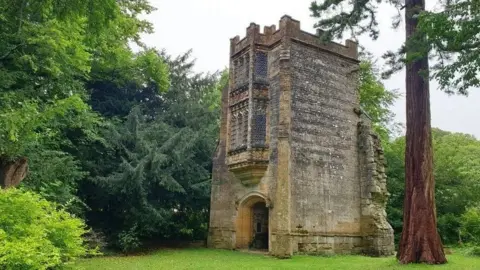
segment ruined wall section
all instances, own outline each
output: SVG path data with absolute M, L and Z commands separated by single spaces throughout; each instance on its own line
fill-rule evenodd
M 385 256 L 394 254 L 394 238 L 392 226 L 387 222 L 386 206 L 389 194 L 387 190 L 385 168 L 384 154 L 379 137 L 372 131 L 370 120 L 363 112 L 359 111 L 361 118 L 358 124 L 358 137 L 359 163 L 361 183 L 361 194 L 362 198 L 361 203 L 361 227 L 364 235 L 363 239 L 364 253 L 375 256 Z

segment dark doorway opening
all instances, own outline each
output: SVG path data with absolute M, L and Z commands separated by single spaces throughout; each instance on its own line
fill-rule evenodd
M 252 220 L 253 236 L 252 242 L 249 248 L 255 249 L 268 250 L 268 241 L 269 243 L 268 234 L 268 209 L 266 206 L 265 202 L 256 202 L 252 207 Z

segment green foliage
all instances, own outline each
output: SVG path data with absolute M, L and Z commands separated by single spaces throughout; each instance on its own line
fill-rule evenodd
M 124 253 L 134 250 L 138 249 L 141 245 L 141 241 L 138 237 L 138 233 L 136 229 L 136 225 L 127 231 L 123 231 L 118 234 L 118 245 Z
M 137 18 L 140 13 L 153 11 L 152 7 L 145 1 L 140 0 L 136 1 L 93 0 L 87 1 L 70 0 L 60 1 L 36 1 L 32 3 L 22 0 L 8 1 L 2 0 L 0 4 L 4 8 L 0 9 L 0 143 L 0 156 L 5 156 L 11 159 L 23 154 L 23 150 L 38 139 L 40 133 L 36 130 L 53 119 L 48 117 L 54 114 L 62 116 L 69 105 L 79 116 L 82 112 L 89 115 L 89 109 L 83 102 L 86 93 L 84 87 L 85 82 L 90 76 L 97 77 L 98 70 L 114 69 L 120 61 L 124 73 L 122 78 L 134 76 L 137 84 L 142 84 L 152 80 L 158 83 L 160 89 L 166 89 L 168 82 L 166 66 L 155 53 L 149 50 L 140 53 L 136 57 L 128 47 L 129 40 L 139 40 L 140 32 L 151 31 L 151 25 Z M 41 130 L 48 134 L 58 132 L 54 129 Z M 91 74 L 92 67 L 96 74 Z
M 29 158 L 29 166 L 30 172 L 24 181 L 22 187 L 29 190 L 34 191 L 39 194 L 44 198 L 50 201 L 55 202 L 63 206 L 67 211 L 76 215 L 81 216 L 86 207 L 80 198 L 76 196 L 78 183 L 89 174 L 81 169 L 79 161 L 67 153 L 62 151 L 48 150 L 39 151 L 39 149 L 33 149 Z
M 436 200 L 438 229 L 444 243 L 455 244 L 459 242 L 459 235 L 462 225 L 462 216 L 469 207 L 475 207 L 480 200 L 480 169 L 479 165 L 480 159 L 480 141 L 469 135 L 458 133 L 452 133 L 433 128 L 434 172 L 436 183 Z M 401 137 L 386 145 L 385 150 L 385 155 L 387 162 L 388 189 L 391 194 L 387 207 L 388 218 L 395 231 L 396 237 L 401 233 L 403 213 L 404 179 L 405 137 Z M 467 237 L 463 237 L 463 241 L 472 241 Z
M 478 34 L 480 31 L 480 6 L 477 0 L 454 0 L 450 1 L 443 1 L 444 6 L 442 11 L 428 12 L 424 12 L 419 19 L 419 29 L 425 34 L 427 44 L 429 44 L 431 56 L 436 60 L 436 64 L 432 68 L 432 77 L 439 81 L 441 89 L 449 93 L 457 92 L 463 94 L 468 94 L 468 88 L 480 87 L 480 76 L 478 75 L 480 71 L 480 37 Z
M 461 224 L 460 229 L 463 242 L 464 241 L 473 243 L 480 246 L 480 207 L 476 206 L 477 207 L 470 207 L 462 214 L 460 222 Z M 478 252 L 478 246 L 476 250 L 478 253 L 475 255 L 480 256 L 480 252 Z
M 167 66 L 157 52 L 145 48 L 140 42 L 140 34 L 152 31 L 152 25 L 138 16 L 155 10 L 146 0 L 127 1 L 123 0 L 62 0 L 48 1 L 0 0 L 0 78 L 0 161 L 28 158 L 30 171 L 23 184 L 24 188 L 37 192 L 49 200 L 59 203 L 71 212 L 80 215 L 87 207 L 77 193 L 78 183 L 96 172 L 89 164 L 91 157 L 108 148 L 106 139 L 101 134 L 103 127 L 112 125 L 97 115 L 86 102 L 90 100 L 91 90 L 89 86 L 95 83 L 108 81 L 116 87 L 127 81 L 137 95 L 145 95 L 144 100 L 166 89 L 169 85 Z M 128 45 L 133 41 L 142 47 L 139 53 L 134 54 Z M 99 91 L 103 90 L 100 84 Z
M 467 248 L 466 249 L 465 254 L 469 256 L 480 257 L 480 247 L 478 246 L 472 246 Z
M 367 33 L 373 39 L 377 39 L 379 35 L 378 24 L 376 14 L 379 4 L 384 1 L 374 1 L 364 0 L 358 1 L 353 5 L 343 0 L 324 0 L 320 2 L 314 1 L 312 2 L 310 8 L 313 17 L 321 19 L 315 24 L 315 28 L 319 28 L 325 31 L 323 37 L 329 40 L 343 37 L 344 32 L 350 31 L 353 36 L 361 35 Z M 392 4 L 395 6 L 400 6 L 400 1 L 394 0 L 387 0 L 383 2 Z M 340 6 L 348 5 L 346 10 L 344 9 L 340 9 Z M 397 20 L 394 20 L 394 25 L 398 26 Z
M 220 90 L 226 82 L 226 76 L 194 74 L 191 70 L 193 66 L 188 54 L 173 59 L 162 54 L 170 69 L 170 88 L 165 92 L 156 92 L 139 99 L 129 99 L 127 95 L 114 95 L 123 88 L 111 87 L 111 92 L 105 95 L 99 92 L 91 97 L 94 103 L 100 100 L 106 104 L 116 102 L 118 107 L 104 111 L 114 117 L 122 117 L 125 112 L 129 112 L 125 119 L 106 131 L 110 144 L 100 156 L 94 158 L 100 161 L 91 165 L 96 174 L 90 183 L 83 183 L 82 191 L 91 210 L 86 214 L 90 225 L 103 231 L 111 242 L 124 251 L 129 251 L 143 245 L 146 240 L 179 239 L 203 239 L 206 235 L 206 225 L 208 217 L 209 189 L 211 157 L 217 140 L 220 108 Z M 158 89 L 158 82 L 152 82 L 149 89 Z M 106 165 L 107 169 L 95 169 L 99 163 Z M 133 93 L 140 90 L 136 86 L 129 89 Z M 121 104 L 120 100 L 129 101 Z
M 5 269 L 50 269 L 62 266 L 64 264 L 88 253 L 83 244 L 82 236 L 86 231 L 83 221 L 72 216 L 63 210 L 58 210 L 55 205 L 47 201 L 36 194 L 15 189 L 0 190 L 0 232 L 0 268 Z
M 134 106 L 141 103 L 155 106 L 159 101 L 160 94 L 168 89 L 170 83 L 168 67 L 160 53 L 151 49 L 135 54 L 128 50 L 121 51 L 114 61 L 106 63 L 96 63 L 93 70 L 91 80 L 86 84 L 92 96 L 90 102 L 94 110 L 107 117 L 126 117 Z
M 472 136 L 464 134 L 443 132 L 435 129 L 433 133 L 435 155 L 434 158 L 436 185 L 439 189 L 435 198 L 445 198 L 437 202 L 437 207 L 438 211 L 460 215 L 467 207 L 480 200 L 480 142 Z
M 30 1 L 16 0 L 12 1 L 2 0 L 0 6 L 5 7 L 0 10 L 0 92 L 9 91 L 23 98 L 38 98 L 42 100 L 47 100 L 51 98 L 66 98 L 73 93 L 78 95 L 83 93 L 83 80 L 88 77 L 92 56 L 89 48 L 85 41 L 88 35 L 88 29 L 95 22 L 100 22 L 100 13 L 92 13 L 88 10 L 93 6 L 100 12 L 111 13 L 114 8 L 111 4 L 114 0 L 102 1 L 97 0 L 87 1 L 70 0 L 62 1 Z M 95 27 L 100 29 L 102 23 Z
M 90 111 L 90 109 L 77 94 L 67 98 L 47 103 L 27 101 L 9 110 L 9 113 L 0 114 L 0 121 L 6 129 L 0 129 L 0 133 L 4 132 L 3 136 L 0 136 L 0 156 L 12 159 L 23 156 L 28 156 L 30 172 L 23 184 L 25 188 L 38 192 L 50 200 L 63 205 L 73 213 L 80 214 L 84 208 L 83 204 L 75 194 L 77 183 L 88 174 L 81 169 L 73 156 L 63 150 L 70 148 L 76 143 L 69 134 L 75 134 L 83 140 L 99 140 L 95 130 L 101 121 L 96 114 Z M 11 136 L 6 136 L 7 131 Z
M 0 110 L 0 151 L 0 156 L 7 157 L 11 159 L 25 155 L 27 150 L 43 142 L 49 142 L 61 139 L 59 137 L 61 130 L 68 127 L 73 128 L 80 128 L 96 126 L 99 120 L 94 113 L 90 112 L 88 107 L 78 95 L 74 95 L 64 99 L 59 99 L 46 103 L 34 99 L 24 100 L 20 102 L 16 101 L 16 97 L 12 95 L 0 96 L 0 104 L 3 100 L 3 106 Z
M 386 89 L 380 79 L 377 71 L 371 58 L 367 58 L 360 63 L 359 78 L 360 82 L 359 84 L 360 104 L 367 113 L 371 119 L 374 131 L 379 134 L 382 141 L 384 143 L 388 142 L 393 132 L 397 125 L 393 121 L 394 115 L 390 109 L 394 102 L 400 95 L 395 91 L 390 91 Z
M 155 9 L 145 0 L 98 0 L 12 1 L 0 0 L 0 107 L 0 161 L 28 158 L 30 171 L 22 185 L 22 189 L 33 191 L 49 201 L 58 203 L 64 210 L 86 218 L 96 231 L 103 232 L 111 242 L 127 251 L 140 246 L 147 237 L 192 239 L 205 237 L 208 211 L 211 158 L 218 132 L 221 86 L 227 82 L 227 74 L 193 74 L 189 54 L 174 59 L 141 43 L 140 36 L 153 31 L 152 24 L 138 17 Z M 129 46 L 133 42 L 140 47 L 136 54 Z M 99 237 L 92 236 L 92 242 Z
M 404 157 L 405 159 L 405 137 L 400 137 L 385 145 L 385 158 L 387 162 L 386 172 L 387 176 L 387 189 L 390 195 L 387 205 L 387 217 L 394 230 L 395 241 L 398 245 L 399 238 L 402 230 L 403 222 L 403 202 L 404 198 L 405 176 Z

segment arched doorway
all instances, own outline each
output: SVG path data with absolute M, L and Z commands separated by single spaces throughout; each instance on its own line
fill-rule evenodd
M 244 249 L 248 248 L 255 249 L 268 250 L 269 237 L 269 227 L 268 223 L 269 217 L 269 212 L 264 198 L 258 195 L 254 195 L 246 199 L 239 205 L 236 224 L 236 247 L 240 249 Z

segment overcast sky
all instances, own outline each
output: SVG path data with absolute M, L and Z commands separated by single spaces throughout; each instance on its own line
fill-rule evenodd
M 265 25 L 278 24 L 280 17 L 287 14 L 300 21 L 302 30 L 314 33 L 313 25 L 315 21 L 310 15 L 309 7 L 312 0 L 162 0 L 149 0 L 158 10 L 146 17 L 154 24 L 155 33 L 144 37 L 144 41 L 147 45 L 165 49 L 171 55 L 181 54 L 191 49 L 196 60 L 196 71 L 207 72 L 214 72 L 228 66 L 230 38 L 239 35 L 242 39 L 245 35 L 246 28 L 252 21 L 260 25 L 262 30 Z M 479 112 L 478 103 L 480 103 L 480 89 L 471 89 L 469 97 L 457 96 L 449 96 L 437 90 L 437 83 L 431 82 L 431 102 L 432 126 L 445 130 L 472 134 L 480 138 Z M 404 35 L 403 24 L 399 30 L 391 30 L 391 17 L 395 14 L 394 10 L 385 6 L 380 8 L 378 17 L 381 27 L 380 39 L 372 41 L 367 37 L 360 38 L 360 44 L 364 46 L 378 58 L 387 50 L 395 50 L 404 41 Z M 405 93 L 405 73 L 401 72 L 384 82 L 388 89 L 399 89 L 401 93 Z M 396 121 L 405 123 L 405 98 L 400 98 L 392 108 L 396 116 Z M 435 0 L 427 0 L 427 7 L 434 7 Z

